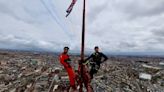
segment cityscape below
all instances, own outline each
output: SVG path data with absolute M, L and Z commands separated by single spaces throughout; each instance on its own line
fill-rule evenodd
M 1 50 L 0 53 L 0 92 L 64 92 L 66 91 L 69 84 L 69 80 L 66 72 L 62 65 L 60 64 L 58 59 L 59 53 L 54 54 L 54 53 L 43 52 L 21 51 Z M 95 92 L 164 92 L 164 57 L 160 56 L 132 56 L 124 55 L 126 56 L 120 55 L 108 55 L 109 60 L 102 64 L 100 69 L 92 81 L 91 84 Z M 71 64 L 74 68 L 76 71 L 78 66 L 78 62 L 76 62 L 80 59 L 80 55 L 71 55 L 72 62 Z

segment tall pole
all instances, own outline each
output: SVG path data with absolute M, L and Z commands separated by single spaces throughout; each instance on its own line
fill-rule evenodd
M 82 63 L 84 62 L 84 55 L 85 41 L 85 0 L 83 2 L 83 12 L 82 25 L 82 35 L 81 48 L 81 62 L 80 67 L 81 65 L 80 71 L 81 69 L 80 73 L 81 77 L 80 88 L 79 92 L 82 92 L 83 86 L 82 86 L 84 81 L 82 77 L 83 75 L 83 71 L 84 73 L 83 68 L 84 68 Z
M 81 59 L 83 63 L 84 60 L 84 55 L 85 41 L 85 6 L 86 0 L 84 0 L 83 5 L 83 15 L 82 28 L 82 38 L 81 51 Z
M 82 27 L 82 37 L 81 52 L 81 65 L 80 63 L 81 69 L 80 67 L 81 73 L 80 71 L 81 75 L 80 88 L 79 92 L 83 92 L 83 82 L 86 88 L 87 92 L 93 92 L 92 86 L 90 84 L 91 80 L 90 75 L 86 68 L 86 65 L 83 65 L 84 59 L 84 55 L 85 41 L 85 24 L 86 10 L 85 12 L 86 6 L 86 0 L 84 0 L 83 5 L 83 12 Z

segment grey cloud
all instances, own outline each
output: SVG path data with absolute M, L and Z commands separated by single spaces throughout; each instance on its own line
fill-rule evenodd
M 164 12 L 163 0 L 106 0 L 101 2 L 100 0 L 90 1 L 94 3 L 88 3 L 87 10 L 89 11 L 87 15 L 86 36 L 86 50 L 93 50 L 94 45 L 98 45 L 106 51 L 127 51 L 125 52 L 132 51 L 150 51 L 159 50 L 164 51 L 164 36 L 164 32 L 162 27 L 164 23 L 163 21 L 163 17 L 162 13 Z M 5 48 L 28 49 L 47 50 L 54 51 L 59 49 L 66 45 L 76 51 L 80 52 L 81 40 L 81 8 L 81 1 L 77 3 L 72 12 L 71 15 L 67 18 L 64 17 L 65 13 L 65 8 L 68 8 L 65 5 L 70 4 L 68 0 L 66 4 L 61 0 L 53 1 L 56 8 L 56 12 L 61 16 L 59 16 L 62 20 L 61 24 L 65 26 L 69 26 L 70 29 L 63 31 L 57 23 L 51 19 L 51 16 L 47 12 L 45 8 L 38 2 L 39 0 L 34 1 L 32 0 L 15 0 L 12 5 L 16 8 L 10 8 L 12 7 L 7 5 L 10 0 L 3 0 L 4 2 L 3 4 L 0 0 L 0 14 L 2 15 L 0 18 L 1 19 L 0 24 L 5 26 L 0 26 L 0 34 L 5 34 L 0 36 L 0 48 Z M 70 36 L 74 38 L 71 39 L 67 38 L 68 33 L 73 34 Z M 156 2 L 151 4 L 151 1 Z M 159 29 L 153 29 L 157 27 Z M 134 20 L 130 20 L 130 18 Z M 64 6 L 66 7 L 63 9 Z M 50 7 L 53 8 L 53 6 Z
M 34 50 L 49 51 L 59 51 L 59 48 L 63 47 L 63 45 L 59 43 L 49 41 L 37 40 L 29 39 L 25 39 L 21 37 L 19 37 L 12 35 L 0 35 L 0 44 L 1 48 L 12 49 L 28 50 Z
M 0 3 L 0 13 L 6 14 L 10 16 L 15 18 L 16 19 L 20 20 L 20 18 L 7 6 L 3 3 Z
M 40 21 L 36 19 L 39 19 L 37 18 L 47 13 L 43 12 L 44 13 L 38 13 L 37 11 L 33 12 L 32 13 L 32 7 L 29 7 L 28 5 L 23 6 L 23 5 L 16 6 L 17 9 L 18 7 L 21 11 L 22 12 L 18 12 L 14 11 L 13 7 L 8 5 L 5 4 L 7 3 L 2 3 L 1 1 L 0 6 L 0 13 L 5 14 L 14 18 L 19 21 L 22 21 L 29 24 L 32 24 L 38 22 L 36 23 L 40 23 Z M 27 9 L 28 8 L 30 8 L 31 10 L 31 11 Z M 36 10 L 34 6 L 33 9 L 35 9 Z M 39 9 L 38 11 L 40 11 Z M 46 18 L 45 16 L 44 18 Z
M 163 45 L 164 45 L 164 37 L 157 37 L 156 40 L 158 40 L 159 43 Z
M 102 4 L 103 5 L 95 6 L 92 10 L 91 8 L 92 12 L 91 10 L 88 15 L 89 15 L 89 19 L 88 17 L 90 23 L 91 23 L 96 19 L 99 14 L 105 10 L 106 10 L 106 9 L 108 6 L 109 5 L 109 1 L 107 1 Z
M 153 29 L 151 30 L 152 34 L 152 38 L 158 42 L 158 43 L 163 44 L 164 44 L 164 28 L 162 27 L 163 28 L 159 28 Z
M 164 13 L 164 1 L 161 0 L 153 1 L 158 3 L 154 3 L 150 0 L 139 0 L 135 1 L 129 0 L 129 2 L 127 3 L 128 2 L 124 2 L 128 4 L 123 4 L 119 6 L 121 7 L 118 6 L 117 10 L 118 9 L 125 12 L 127 14 L 133 19 L 134 18 L 144 17 L 148 17 L 162 14 Z
M 164 28 L 160 29 L 158 29 L 152 30 L 152 33 L 157 36 L 161 36 L 164 37 Z
M 133 48 L 137 46 L 136 44 L 131 42 L 132 43 L 126 42 L 120 42 L 119 45 L 119 47 L 124 49 L 125 47 L 126 49 L 128 48 L 131 49 L 129 48 Z

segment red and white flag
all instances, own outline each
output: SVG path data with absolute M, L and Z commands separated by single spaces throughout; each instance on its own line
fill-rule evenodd
M 72 0 L 72 2 L 66 11 L 67 13 L 66 17 L 70 14 L 73 8 L 73 7 L 75 4 L 77 0 Z

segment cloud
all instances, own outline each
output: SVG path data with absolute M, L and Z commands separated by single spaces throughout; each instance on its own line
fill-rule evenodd
M 163 7 L 164 1 L 162 0 L 156 0 L 158 1 L 150 0 L 136 0 L 138 1 L 132 0 L 126 0 L 126 2 L 120 0 L 116 0 L 116 8 L 122 12 L 124 12 L 128 14 L 130 16 L 128 17 L 134 18 L 143 17 L 147 17 L 159 15 L 163 13 L 164 11 L 164 5 Z
M 0 46 L 1 46 L 0 48 L 11 49 L 16 49 L 14 48 L 21 50 L 27 50 L 42 51 L 50 51 L 52 52 L 57 51 L 61 51 L 63 47 L 63 46 L 68 45 L 69 47 L 69 44 L 65 43 L 60 44 L 62 43 L 60 43 L 47 41 L 41 40 L 37 40 L 27 39 L 20 37 L 19 37 L 12 35 L 0 35 Z
M 90 17 L 88 18 L 90 23 L 91 22 L 92 23 L 100 13 L 103 12 L 108 7 L 108 5 L 109 4 L 108 1 L 103 2 L 103 4 L 100 3 L 102 5 L 96 5 L 93 7 L 93 9 L 90 9 L 88 16 Z M 92 11 L 91 11 L 92 10 Z
M 164 37 L 164 31 L 163 30 L 164 28 L 160 28 L 162 29 L 156 29 L 152 30 L 152 32 L 155 36 L 159 36 Z
M 164 40 L 163 36 L 164 20 L 164 0 L 102 0 L 104 1 L 97 0 L 93 1 L 89 0 L 86 7 L 86 47 L 85 45 L 86 51 L 93 50 L 93 47 L 97 45 L 104 51 L 121 52 L 134 52 L 139 51 L 143 52 L 158 51 L 164 51 Z M 81 42 L 82 8 L 82 0 L 78 0 L 71 14 L 68 18 L 65 18 L 66 10 L 69 5 L 71 1 L 67 0 L 66 1 L 60 0 L 44 0 L 48 8 L 57 19 L 57 22 L 44 6 L 40 0 L 14 0 L 14 2 L 7 0 L 0 0 L 0 25 L 4 25 L 0 27 L 0 48 L 23 49 L 35 50 L 34 49 L 40 50 L 53 51 L 63 50 L 62 49 L 64 45 L 70 46 L 71 50 L 80 52 Z

